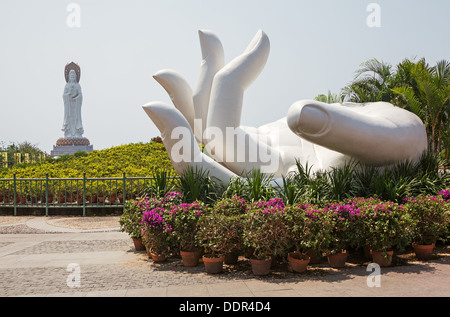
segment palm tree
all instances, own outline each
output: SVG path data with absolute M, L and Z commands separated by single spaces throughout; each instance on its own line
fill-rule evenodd
M 429 149 L 435 154 L 446 148 L 447 157 L 450 150 L 450 62 L 444 60 L 437 62 L 435 66 L 430 66 L 423 57 L 418 61 L 405 59 L 394 68 L 389 64 L 375 59 L 371 59 L 361 64 L 360 68 L 356 71 L 354 80 L 341 90 L 341 97 L 346 101 L 361 103 L 383 101 L 392 103 L 397 106 L 404 108 L 416 114 L 425 123 L 429 142 Z
M 449 147 L 447 135 L 449 131 L 448 121 L 450 112 L 450 63 L 444 60 L 440 61 L 434 67 L 430 67 L 423 59 L 418 62 L 411 64 L 411 62 L 406 60 L 400 64 L 398 75 L 397 77 L 402 77 L 403 84 L 396 87 L 392 88 L 392 92 L 400 97 L 395 103 L 413 112 L 422 119 L 426 127 L 429 138 L 429 146 L 431 151 L 435 153 L 439 152 L 443 146 Z
M 374 59 L 370 59 L 360 65 L 360 68 L 356 71 L 354 81 L 342 89 L 341 96 L 347 101 L 360 103 L 382 101 L 390 102 L 392 98 L 392 93 L 391 88 L 395 86 L 396 81 L 395 73 L 394 73 L 390 64 Z

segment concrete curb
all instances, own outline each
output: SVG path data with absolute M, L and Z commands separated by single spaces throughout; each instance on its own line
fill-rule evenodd
M 50 220 L 41 217 L 37 217 L 28 220 L 24 223 L 29 227 L 35 229 L 53 233 L 83 233 L 100 232 L 104 232 L 119 231 L 120 227 L 119 226 L 106 228 L 90 229 L 84 229 L 65 227 L 60 227 L 55 224 L 59 221 L 63 221 L 72 218 L 61 218 Z M 55 225 L 52 225 L 53 222 Z

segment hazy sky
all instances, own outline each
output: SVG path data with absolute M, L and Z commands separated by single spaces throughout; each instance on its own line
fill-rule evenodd
M 85 135 L 97 150 L 123 144 L 148 141 L 160 133 L 140 107 L 148 102 L 157 100 L 171 103 L 167 94 L 151 76 L 160 69 L 169 68 L 180 72 L 194 89 L 201 60 L 201 54 L 197 31 L 202 28 L 214 31 L 222 41 L 225 51 L 225 62 L 229 61 L 242 52 L 259 29 L 266 31 L 271 43 L 271 51 L 267 65 L 260 76 L 245 94 L 242 120 L 244 125 L 258 126 L 285 116 L 291 104 L 299 99 L 310 99 L 329 90 L 336 93 L 353 79 L 354 73 L 360 64 L 370 58 L 376 58 L 395 65 L 404 58 L 425 57 L 431 65 L 442 59 L 450 60 L 449 21 L 450 0 L 412 0 L 369 1 L 359 0 L 307 0 L 90 0 L 68 1 L 60 0 L 0 0 L 0 141 L 7 143 L 28 141 L 49 153 L 58 138 L 62 137 L 64 73 L 66 63 L 73 61 L 80 65 L 82 73 L 80 82 L 83 93 L 82 113 Z M 367 23 L 367 7 L 371 2 L 379 4 L 381 27 L 369 27 Z M 80 6 L 80 27 L 69 27 L 67 5 L 74 2 Z

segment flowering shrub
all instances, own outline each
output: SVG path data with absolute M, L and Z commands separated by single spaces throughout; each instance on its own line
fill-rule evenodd
M 450 189 L 443 189 L 445 190 L 441 190 L 438 194 L 438 196 L 441 196 L 444 200 L 449 201 L 450 201 Z
M 322 222 L 323 218 L 323 210 L 315 206 L 299 204 L 285 208 L 285 219 L 290 230 L 290 234 L 289 243 L 291 247 L 295 248 L 297 252 L 305 252 L 309 250 L 313 250 L 317 253 L 321 254 L 327 248 L 323 245 L 325 241 L 329 240 L 328 234 L 331 230 L 323 226 L 327 222 Z
M 270 256 L 284 255 L 289 246 L 291 230 L 286 219 L 284 205 L 277 200 L 271 200 L 267 202 L 262 201 L 254 202 L 252 207 L 248 212 L 244 220 L 243 241 L 245 246 L 252 249 L 255 257 L 259 259 L 264 259 Z
M 333 227 L 333 223 L 328 219 L 327 214 L 324 208 L 320 208 L 314 205 L 300 204 L 298 207 L 305 212 L 307 219 L 307 223 L 310 228 L 311 232 L 311 236 L 305 245 L 305 248 L 312 250 L 318 255 L 328 252 L 332 239 L 331 235 Z
M 361 206 L 362 211 L 366 218 L 363 222 L 363 232 L 365 232 L 365 239 L 374 251 L 386 252 L 395 248 L 401 250 L 411 243 L 412 235 L 412 226 L 413 222 L 411 217 L 406 211 L 405 206 L 392 202 L 382 202 L 378 201 L 373 204 L 369 203 Z
M 242 245 L 243 226 L 242 223 L 242 215 L 236 215 L 232 214 L 228 215 L 212 211 L 201 216 L 198 223 L 197 230 L 197 234 L 196 238 L 198 242 L 204 249 L 205 253 L 213 255 L 213 256 L 230 254 L 234 252 L 240 252 Z
M 141 202 L 139 200 L 131 201 L 126 201 L 124 210 L 119 220 L 120 227 L 120 231 L 128 233 L 132 239 L 138 239 L 142 238 L 142 232 L 143 228 L 141 222 L 142 224 L 142 219 L 143 211 Z
M 158 206 L 167 208 L 182 203 L 183 199 L 183 195 L 181 192 L 177 191 L 173 191 L 165 194 L 163 198 L 158 204 Z
M 323 210 L 323 224 L 324 229 L 329 230 L 327 237 L 328 237 L 328 250 L 329 254 L 333 254 L 338 253 L 351 247 L 360 247 L 364 240 L 362 235 L 363 231 L 361 224 L 365 215 L 356 200 L 338 203 L 326 204 Z
M 266 213 L 269 212 L 279 211 L 283 212 L 285 207 L 285 205 L 282 199 L 280 198 L 273 198 L 267 201 L 262 200 L 254 201 L 249 207 L 250 210 L 261 210 Z
M 151 197 L 145 197 L 134 200 L 130 200 L 126 201 L 124 211 L 119 220 L 120 227 L 122 232 L 126 232 L 134 239 L 138 239 L 143 237 L 144 225 L 142 221 L 144 213 L 158 207 L 165 208 L 171 207 L 181 201 L 183 195 L 179 192 L 168 192 L 162 199 L 158 199 Z
M 172 231 L 171 225 L 166 222 L 165 217 L 165 209 L 161 207 L 157 207 L 143 213 L 142 223 L 143 227 L 143 243 L 146 245 L 147 249 L 152 251 L 158 254 L 161 254 L 169 250 L 170 245 L 170 234 Z
M 167 222 L 172 228 L 172 242 L 177 249 L 184 251 L 191 251 L 199 246 L 196 241 L 197 225 L 199 218 L 209 209 L 204 203 L 197 201 L 190 203 L 183 203 L 174 205 L 168 210 L 167 217 Z
M 246 200 L 236 195 L 234 195 L 234 196 L 230 198 L 226 198 L 219 200 L 214 204 L 213 209 L 214 211 L 222 213 L 229 215 L 242 215 L 246 213 L 248 208 L 248 204 Z
M 144 198 L 127 202 L 127 207 L 120 221 L 123 230 L 134 236 L 143 235 L 146 245 L 154 250 L 191 251 L 202 246 L 207 253 L 224 255 L 243 248 L 251 249 L 254 256 L 260 259 L 282 255 L 293 249 L 303 252 L 313 249 L 317 254 L 339 252 L 350 247 L 356 248 L 369 246 L 374 250 L 383 252 L 394 249 L 401 250 L 413 241 L 431 243 L 447 232 L 450 223 L 448 189 L 433 197 L 418 197 L 408 198 L 401 204 L 374 198 L 353 198 L 337 203 L 329 203 L 322 206 L 301 204 L 286 206 L 281 198 L 276 198 L 249 202 L 237 195 L 219 200 L 210 207 L 202 202 L 183 203 L 183 194 L 179 192 L 170 192 L 160 199 Z
M 449 220 L 449 214 L 448 205 L 444 196 L 449 192 L 441 192 L 442 194 L 438 196 L 423 196 L 408 198 L 405 199 L 405 206 L 407 211 L 412 217 L 414 222 L 413 231 L 415 243 L 423 244 L 433 244 L 438 238 L 446 233 Z

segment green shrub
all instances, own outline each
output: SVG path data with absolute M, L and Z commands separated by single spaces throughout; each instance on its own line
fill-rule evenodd
M 123 213 L 119 219 L 120 229 L 121 232 L 126 232 L 133 239 L 138 239 L 142 238 L 143 227 L 141 223 L 144 210 L 143 205 L 142 207 L 142 202 L 137 200 L 135 201 L 130 200 L 125 203 L 125 207 Z
M 221 188 L 219 183 L 215 181 L 209 176 L 209 172 L 197 167 L 188 167 L 180 177 L 179 186 L 180 190 L 183 194 L 185 202 L 191 203 L 197 201 L 202 201 L 206 203 L 210 203 L 216 200 L 220 195 Z
M 253 255 L 258 259 L 265 259 L 269 257 L 284 256 L 289 248 L 291 230 L 288 225 L 288 221 L 286 220 L 284 210 L 285 206 L 280 199 L 273 199 L 268 201 L 260 201 L 254 202 L 246 214 L 243 220 L 244 229 L 243 230 L 243 240 L 244 246 L 253 251 Z
M 419 244 L 433 244 L 440 238 L 445 238 L 448 230 L 449 216 L 448 204 L 442 196 L 420 196 L 406 199 L 405 207 L 407 212 L 412 218 L 414 222 L 413 229 L 413 233 L 414 241 Z
M 244 215 L 227 214 L 215 211 L 211 211 L 206 213 L 200 217 L 197 227 L 197 232 L 196 237 L 198 245 L 202 246 L 206 254 L 210 254 L 214 256 L 231 254 L 234 252 L 239 252 L 242 248 L 243 224 L 242 220 Z

